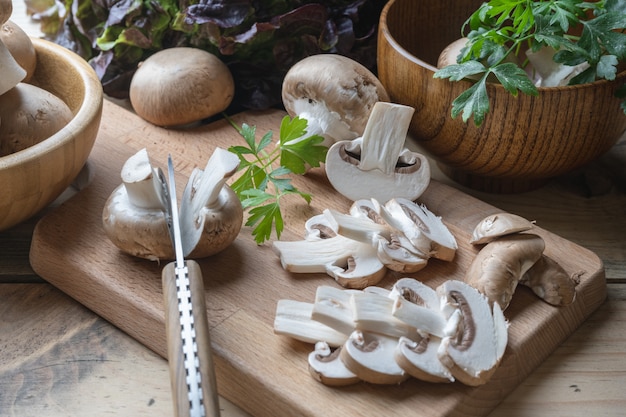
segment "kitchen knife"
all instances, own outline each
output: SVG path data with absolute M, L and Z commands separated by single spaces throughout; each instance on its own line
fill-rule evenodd
M 192 260 L 184 260 L 181 231 L 179 220 L 173 164 L 171 156 L 168 156 L 168 181 L 165 180 L 163 173 L 159 171 L 166 199 L 168 225 L 175 252 L 175 260 L 166 265 L 162 272 L 162 280 L 166 318 L 167 349 L 175 413 L 177 417 L 198 416 L 216 417 L 220 415 L 213 360 L 212 359 L 202 272 L 198 263 Z

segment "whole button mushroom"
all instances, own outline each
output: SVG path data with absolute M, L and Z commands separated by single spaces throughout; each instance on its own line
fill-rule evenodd
M 176 47 L 162 50 L 152 55 L 140 64 L 132 79 L 129 91 L 129 96 L 132 107 L 139 116 L 153 124 L 163 127 L 176 127 L 199 121 L 224 111 L 231 104 L 234 94 L 234 81 L 230 70 L 218 57 L 201 49 L 189 47 Z
M 389 102 L 389 97 L 384 87 L 373 73 L 359 63 L 347 57 L 335 54 L 319 54 L 310 56 L 299 61 L 287 72 L 282 85 L 282 99 L 284 107 L 290 116 L 306 119 L 308 123 L 307 136 L 317 134 L 325 138 L 324 144 L 329 146 L 338 141 L 355 139 L 363 134 L 369 117 L 375 103 L 381 101 Z
M 20 66 L 13 56 L 9 49 L 1 39 L 0 42 L 0 96 L 14 87 L 23 80 L 24 80 L 27 74 L 25 70 Z M 9 19 L 12 13 L 12 0 L 0 0 L 0 25 L 4 25 Z

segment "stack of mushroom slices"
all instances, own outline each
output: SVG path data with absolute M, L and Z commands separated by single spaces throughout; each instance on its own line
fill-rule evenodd
M 325 273 L 334 278 L 342 287 L 360 289 L 375 285 L 382 280 L 388 270 L 404 273 L 416 272 L 427 266 L 429 258 L 435 258 L 445 261 L 453 261 L 458 246 L 455 238 L 440 217 L 431 212 L 424 206 L 404 198 L 394 198 L 383 205 L 373 198 L 354 201 L 347 215 L 331 209 L 324 210 L 321 214 L 311 217 L 305 224 L 304 241 L 275 241 L 272 247 L 280 258 L 283 269 L 293 273 Z
M 308 357 L 308 366 L 312 376 L 324 384 L 333 386 L 346 385 L 363 381 L 375 384 L 398 384 L 412 377 L 428 382 L 439 383 L 458 381 L 472 387 L 484 384 L 490 379 L 500 362 L 506 348 L 508 337 L 508 323 L 497 303 L 491 306 L 486 297 L 463 281 L 449 280 L 434 289 L 412 278 L 402 278 L 389 290 L 378 287 L 368 287 L 362 290 L 319 286 L 313 303 L 284 299 L 278 301 L 274 325 L 275 333 L 316 345 Z

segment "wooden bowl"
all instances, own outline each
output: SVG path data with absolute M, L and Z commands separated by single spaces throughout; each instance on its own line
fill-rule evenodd
M 452 101 L 472 84 L 433 78 L 439 53 L 451 42 L 459 37 L 462 24 L 483 0 L 390 0 L 381 13 L 378 37 L 378 76 L 394 102 L 411 106 L 416 109 L 411 125 L 409 134 L 423 150 L 435 159 L 446 174 L 463 185 L 488 192 L 522 192 L 541 186 L 551 178 L 568 172 L 586 164 L 610 149 L 626 130 L 626 117 L 614 93 L 626 80 L 626 71 L 621 71 L 613 82 L 604 80 L 584 85 L 551 88 L 539 88 L 539 96 L 532 97 L 520 93 L 516 99 L 499 84 L 489 84 L 490 110 L 481 126 L 477 128 L 471 118 L 466 124 L 458 117 L 452 120 L 451 113 Z
M 93 69 L 78 55 L 56 44 L 45 40 L 33 38 L 33 42 L 37 55 L 37 65 L 31 83 L 49 91 L 65 101 L 74 114 L 74 118 L 61 130 L 44 141 L 18 152 L 0 158 L 0 186 L 2 190 L 2 199 L 0 199 L 0 230 L 5 230 L 33 216 L 59 196 L 72 182 L 85 164 L 95 141 L 100 122 L 103 103 L 103 94 L 101 84 Z

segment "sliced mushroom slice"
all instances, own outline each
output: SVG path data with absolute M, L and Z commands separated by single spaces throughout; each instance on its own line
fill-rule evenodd
M 239 165 L 239 158 L 234 154 L 222 148 L 216 148 L 209 159 L 204 170 L 194 169 L 188 181 L 182 197 L 180 211 L 182 241 L 184 254 L 192 258 L 200 258 L 210 256 L 222 251 L 232 243 L 240 232 L 243 222 L 243 209 L 239 198 L 225 182 L 236 172 Z
M 446 261 L 450 261 L 454 258 L 458 246 L 455 238 L 440 217 L 428 210 L 425 205 L 419 205 L 408 199 L 404 198 L 394 198 L 382 206 L 381 214 L 387 223 L 396 229 L 401 230 L 408 239 L 416 248 L 421 249 L 425 244 L 425 238 L 429 243 L 430 249 L 428 252 L 431 256 Z
M 419 254 L 412 244 L 400 233 L 393 233 L 392 231 L 389 241 L 382 239 L 378 239 L 377 253 L 380 260 L 390 270 L 403 273 L 411 273 L 416 272 L 424 268 L 428 263 L 428 256 L 424 254 Z M 411 248 L 407 250 L 407 246 Z
M 341 333 L 349 335 L 354 331 L 355 327 L 354 317 L 351 299 L 352 294 L 356 294 L 360 292 L 359 290 L 349 290 L 328 286 L 318 286 L 316 293 L 311 314 L 311 318 L 332 328 Z
M 472 233 L 470 243 L 475 245 L 487 243 L 501 236 L 517 233 L 533 229 L 534 223 L 518 215 L 506 213 L 499 213 L 488 216 L 478 223 Z
M 519 283 L 528 287 L 539 297 L 548 303 L 557 306 L 562 306 L 570 304 L 575 300 L 576 294 L 576 288 L 580 281 L 579 274 L 575 274 L 569 275 L 561 265 L 553 259 L 544 254 L 539 260 L 522 275 Z
M 308 355 L 308 369 L 314 379 L 326 385 L 333 386 L 342 386 L 354 384 L 361 381 L 359 377 L 347 368 L 340 357 L 341 346 L 331 351 L 329 344 L 324 342 L 317 342 L 315 345 L 315 350 Z
M 373 198 L 383 203 L 394 197 L 418 198 L 428 186 L 430 181 L 430 167 L 426 156 L 407 150 L 404 146 L 408 129 L 414 109 L 410 107 L 392 103 L 378 102 L 373 109 L 362 137 L 349 141 L 339 141 L 329 148 L 326 159 L 326 172 L 331 185 L 340 193 L 353 201 L 361 199 Z
M 308 343 L 314 343 L 322 341 L 333 347 L 341 346 L 347 339 L 350 332 L 342 333 L 317 321 L 312 319 L 313 304 L 299 301 L 284 299 L 278 300 L 274 322 L 274 333 L 287 336 Z
M 338 234 L 370 245 L 376 247 L 380 237 L 389 241 L 392 231 L 388 224 L 377 223 L 368 217 L 358 217 L 347 214 L 344 214 L 332 209 L 325 209 L 324 212 L 331 224 L 335 223 Z
M 373 292 L 362 291 L 362 292 L 352 294 L 351 301 L 354 321 L 356 329 L 367 332 L 373 332 L 390 336 L 398 337 L 403 336 L 413 336 L 416 332 L 415 328 L 393 316 L 392 311 L 394 300 L 387 296 Z
M 346 367 L 354 373 L 361 379 L 367 382 L 375 384 L 396 384 L 405 381 L 409 376 L 396 362 L 394 356 L 395 349 L 398 342 L 398 338 L 370 332 L 363 332 L 359 330 L 355 330 L 343 346 L 340 356 Z
M 439 337 L 443 337 L 446 333 L 449 325 L 447 320 L 440 308 L 440 302 L 438 294 L 434 289 L 423 283 L 413 278 L 401 278 L 393 286 L 389 296 L 393 301 L 391 315 L 416 329 L 422 335 L 430 334 Z
M 486 297 L 479 292 L 473 287 L 461 281 L 449 280 L 440 285 L 437 289 L 444 303 L 451 307 L 451 311 L 460 312 L 460 320 L 457 333 L 443 338 L 439 347 L 438 354 L 442 362 L 456 379 L 467 385 L 473 386 L 482 385 L 489 380 L 500 362 L 504 350 L 502 346 L 506 346 L 506 334 L 502 334 L 501 330 L 507 326 L 501 323 L 495 324 L 493 310 Z M 505 317 L 501 314 L 497 314 L 497 320 L 502 321 Z M 493 307 L 499 309 L 497 305 Z
M 438 351 L 441 339 L 431 335 L 419 336 L 416 341 L 405 337 L 400 338 L 394 352 L 394 357 L 399 366 L 412 376 L 423 381 L 437 383 L 454 382 L 455 378 L 447 367 L 443 365 L 438 355 Z
M 309 218 L 305 223 L 305 234 L 304 236 L 305 240 L 315 240 L 326 239 L 334 237 L 337 235 L 337 224 L 322 213 Z
M 341 285 L 347 288 L 355 288 L 360 289 L 370 285 L 375 285 L 383 278 L 386 272 L 385 266 L 378 260 L 375 249 L 371 245 L 338 235 L 327 239 L 294 241 L 273 241 L 273 248 L 280 258 L 283 268 L 289 272 L 300 273 L 319 273 L 323 272 L 331 276 Z
M 528 233 L 504 236 L 488 243 L 479 251 L 467 270 L 465 276 L 465 282 L 474 287 L 487 296 L 490 302 L 499 304 L 502 310 L 506 310 L 512 298 L 519 281 L 522 277 L 541 257 L 546 244 L 540 236 Z

